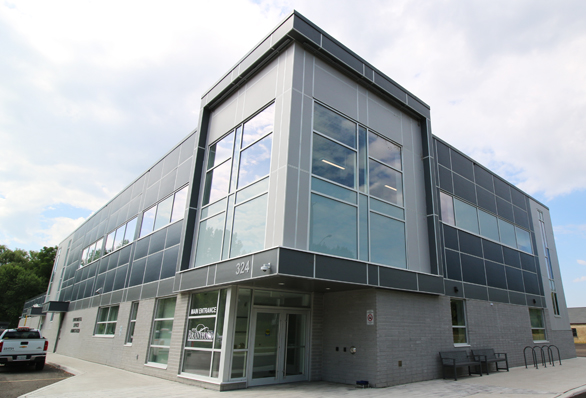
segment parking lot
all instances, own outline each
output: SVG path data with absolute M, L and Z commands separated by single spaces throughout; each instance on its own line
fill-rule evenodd
M 14 398 L 72 376 L 72 375 L 64 371 L 50 365 L 46 365 L 42 371 L 36 371 L 34 366 L 26 366 L 22 365 L 18 366 L 0 366 L 0 396 L 3 398 Z

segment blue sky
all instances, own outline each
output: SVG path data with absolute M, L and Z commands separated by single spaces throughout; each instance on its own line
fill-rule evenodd
M 0 186 L 0 243 L 13 248 L 35 249 L 56 244 L 197 126 L 201 95 L 294 8 L 431 106 L 433 132 L 550 207 L 568 306 L 586 306 L 586 213 L 583 208 L 586 201 L 586 34 L 586 2 L 579 0 L 556 2 L 540 0 L 503 1 L 411 0 L 323 0 L 225 0 L 221 2 L 167 1 L 164 7 L 157 1 L 27 1 L 5 0 L 0 4 Z

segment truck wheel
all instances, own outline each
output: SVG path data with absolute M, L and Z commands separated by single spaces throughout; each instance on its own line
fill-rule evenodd
M 35 369 L 38 371 L 44 370 L 43 369 L 45 365 L 45 360 L 44 358 L 42 362 L 36 362 L 35 365 Z

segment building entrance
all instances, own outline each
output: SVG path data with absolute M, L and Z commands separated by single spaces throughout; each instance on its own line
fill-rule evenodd
M 254 309 L 252 313 L 252 328 L 251 332 L 253 352 L 249 359 L 249 385 L 258 385 L 302 381 L 308 379 L 307 362 L 307 351 L 309 311 L 301 310 L 273 309 Z

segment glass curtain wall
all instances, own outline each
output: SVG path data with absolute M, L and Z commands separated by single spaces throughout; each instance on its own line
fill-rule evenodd
M 315 102 L 314 113 L 312 162 L 310 239 L 309 249 L 317 252 L 378 263 L 406 269 L 403 181 L 401 148 L 386 138 Z
M 271 104 L 252 118 L 239 126 L 209 147 L 199 228 L 195 265 L 199 266 L 264 249 L 269 176 L 271 159 L 275 105 Z

